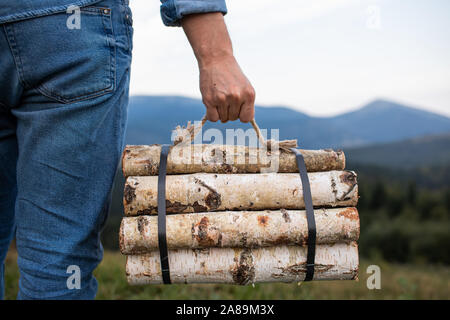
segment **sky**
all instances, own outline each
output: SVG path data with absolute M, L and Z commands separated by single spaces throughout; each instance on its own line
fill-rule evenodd
M 386 99 L 450 116 L 450 0 L 285 0 L 227 0 L 228 13 L 225 18 L 233 44 L 234 53 L 242 69 L 254 86 L 258 105 L 284 105 L 314 116 L 331 116 L 356 109 L 377 98 Z M 182 28 L 163 26 L 159 11 L 159 0 L 130 0 L 134 23 L 134 43 L 130 90 L 131 94 L 166 95 L 179 95 L 200 98 L 197 63 Z

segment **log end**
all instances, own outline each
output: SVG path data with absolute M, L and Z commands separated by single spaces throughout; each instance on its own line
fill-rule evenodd
M 153 145 L 126 145 L 126 146 L 122 154 L 122 170 L 124 177 L 135 176 L 158 175 L 159 160 L 161 149 L 161 145 L 155 144 Z
M 127 250 L 126 251 L 125 244 L 126 236 L 124 231 L 125 227 L 124 228 L 125 220 L 126 219 L 122 219 L 120 226 L 119 233 L 119 249 L 121 253 L 121 254 L 125 255 Z
M 358 202 L 359 197 L 358 192 L 358 188 L 357 175 L 354 171 L 350 171 L 342 171 L 339 176 L 339 182 L 345 186 L 345 191 L 338 195 L 337 200 L 341 201 L 346 205 L 352 206 L 356 206 Z M 336 186 L 332 186 L 334 192 Z
M 339 170 L 345 170 L 346 166 L 346 158 L 345 154 L 343 150 L 340 149 L 336 151 L 336 153 L 338 158 Z
M 124 160 L 126 155 L 127 155 L 131 152 L 130 149 L 133 146 L 127 145 L 126 145 L 122 153 L 121 160 L 121 167 L 122 173 L 124 177 L 126 176 L 125 173 L 125 162 Z
M 127 179 L 125 183 L 123 195 L 123 204 L 124 208 L 128 208 L 126 207 L 133 202 L 136 197 L 135 188 L 129 183 L 129 179 Z

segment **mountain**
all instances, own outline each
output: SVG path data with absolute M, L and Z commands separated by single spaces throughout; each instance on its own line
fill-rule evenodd
M 346 148 L 345 151 L 348 167 L 354 167 L 360 165 L 370 165 L 380 167 L 388 167 L 393 168 L 410 169 L 420 167 L 443 166 L 450 166 L 450 134 L 435 136 L 428 136 L 397 142 L 386 144 L 379 144 L 356 148 Z
M 256 106 L 256 118 L 260 128 L 271 129 L 279 129 L 280 139 L 298 139 L 301 148 L 334 148 L 362 146 L 377 143 L 388 143 L 428 135 L 436 135 L 450 133 L 450 118 L 384 100 L 376 100 L 355 111 L 332 117 L 314 117 L 282 106 L 262 107 Z M 139 144 L 170 143 L 171 130 L 177 126 L 186 124 L 188 120 L 201 120 L 205 110 L 201 100 L 177 96 L 132 96 L 130 100 L 127 135 L 126 140 L 128 144 Z M 220 130 L 240 128 L 247 129 L 252 127 L 248 124 L 243 124 L 239 122 L 231 122 L 224 124 L 219 122 L 214 124 L 207 122 L 204 128 L 216 128 Z
M 450 132 L 449 128 L 450 118 L 422 110 L 383 100 L 376 100 L 356 111 L 339 115 L 328 120 L 341 130 L 345 130 L 343 145 L 360 145 L 377 142 L 388 142 L 407 139 L 420 136 L 433 135 Z

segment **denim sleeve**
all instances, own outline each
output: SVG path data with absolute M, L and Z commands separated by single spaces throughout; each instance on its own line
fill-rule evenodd
M 161 0 L 161 15 L 163 22 L 166 26 L 180 26 L 180 20 L 186 15 L 197 13 L 218 12 L 227 13 L 227 10 L 225 0 Z

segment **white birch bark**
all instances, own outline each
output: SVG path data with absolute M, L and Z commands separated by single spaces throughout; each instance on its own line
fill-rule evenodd
M 167 213 L 179 213 L 217 211 L 230 211 L 278 209 L 289 209 L 293 210 L 304 209 L 304 203 L 301 179 L 297 173 L 241 174 L 202 174 L 176 175 L 170 175 L 166 177 L 166 206 Z M 313 172 L 308 174 L 310 182 L 313 203 L 314 207 L 339 207 L 356 206 L 358 198 L 358 190 L 355 172 L 350 171 Z M 127 177 L 124 192 L 124 204 L 125 214 L 129 216 L 152 214 L 157 213 L 157 176 Z
M 253 283 L 272 282 L 296 282 L 305 280 L 306 247 L 294 246 L 275 246 L 275 247 L 251 249 L 245 248 L 213 248 L 193 250 L 189 249 L 169 250 L 170 275 L 172 283 L 221 283 L 245 285 Z M 350 243 L 324 244 L 316 246 L 315 271 L 314 280 L 352 280 L 357 279 L 359 262 L 357 245 L 354 241 Z M 128 282 L 135 285 L 140 284 L 158 284 L 162 283 L 159 251 L 154 251 L 148 254 L 127 256 L 126 272 Z
M 308 227 L 305 211 L 296 211 L 290 210 L 268 211 L 247 211 L 178 214 L 166 216 L 166 238 L 169 249 L 220 247 L 242 247 L 246 248 L 263 247 L 278 245 L 306 245 L 308 237 Z M 359 216 L 356 208 L 341 208 L 337 209 L 315 209 L 316 233 L 316 244 L 357 241 L 359 237 Z M 158 248 L 158 231 L 157 216 L 140 216 L 138 217 L 125 217 L 122 221 L 120 229 L 120 249 L 123 254 L 138 254 L 150 252 Z
M 289 173 L 298 172 L 295 155 L 287 151 L 269 152 L 263 149 L 251 148 L 244 146 L 222 145 L 207 144 L 203 145 L 174 146 L 168 154 L 167 174 L 183 174 L 204 172 L 209 173 L 249 173 L 272 172 Z M 158 174 L 161 145 L 127 145 L 123 153 L 122 162 L 122 168 L 124 176 L 145 176 Z M 324 150 L 300 150 L 304 157 L 308 172 L 339 170 L 345 169 L 345 156 L 343 151 Z

